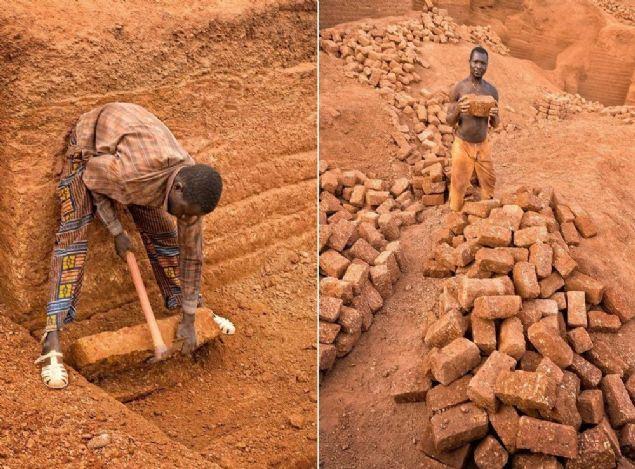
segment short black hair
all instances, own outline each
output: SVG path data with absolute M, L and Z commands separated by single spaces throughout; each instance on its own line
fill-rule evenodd
M 481 46 L 475 46 L 471 51 L 469 60 L 471 61 L 475 53 L 480 53 L 486 55 L 488 58 L 489 56 L 489 55 L 486 49 Z
M 205 164 L 194 164 L 196 165 L 186 166 L 180 170 L 177 177 L 183 186 L 183 198 L 188 203 L 198 205 L 204 213 L 208 213 L 214 210 L 217 205 L 221 195 L 223 184 L 219 173 L 210 166 Z

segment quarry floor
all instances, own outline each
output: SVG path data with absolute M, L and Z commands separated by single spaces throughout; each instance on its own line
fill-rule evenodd
M 531 102 L 544 89 L 552 89 L 538 68 L 530 62 L 496 55 L 491 60 L 487 78 L 497 85 L 501 94 L 501 112 L 504 123 L 513 122 L 518 129 L 493 135 L 493 148 L 498 192 L 521 185 L 536 186 L 551 185 L 568 200 L 574 200 L 589 212 L 601 228 L 597 238 L 584 240 L 573 252 L 582 267 L 597 278 L 621 285 L 629 298 L 631 307 L 635 307 L 635 205 L 633 174 L 635 167 L 632 151 L 635 145 L 635 125 L 626 126 L 611 118 L 582 113 L 556 123 L 536 123 L 532 117 Z M 423 223 L 402 230 L 401 240 L 406 260 L 405 272 L 395 286 L 395 292 L 376 316 L 371 329 L 364 333 L 351 353 L 338 361 L 320 383 L 320 459 L 324 468 L 383 467 L 419 467 L 421 463 L 425 403 L 395 404 L 391 396 L 393 372 L 420 366 L 423 356 L 421 330 L 427 313 L 434 307 L 442 287 L 442 281 L 422 276 L 422 264 L 429 256 L 432 233 L 438 228 L 449 208 L 445 205 L 427 209 Z M 321 124 L 321 158 L 345 169 L 360 169 L 370 176 L 392 179 L 407 172 L 407 168 L 394 158 L 395 148 L 390 139 L 391 123 L 377 92 L 344 76 L 338 61 L 322 53 L 320 57 L 321 115 L 328 116 Z M 423 72 L 420 87 L 431 89 L 445 88 L 469 71 L 462 60 L 470 46 L 430 46 L 425 49 L 432 68 Z M 615 349 L 631 366 L 635 365 L 635 321 L 631 321 L 614 337 Z

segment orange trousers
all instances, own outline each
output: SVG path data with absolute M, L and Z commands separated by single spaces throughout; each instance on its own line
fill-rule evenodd
M 451 150 L 452 161 L 451 174 L 451 182 L 449 194 L 449 200 L 450 208 L 454 211 L 460 211 L 463 206 L 465 194 L 471 180 L 472 176 L 475 170 L 479 182 L 482 199 L 490 199 L 493 195 L 496 180 L 491 155 L 491 145 L 488 139 L 480 143 L 471 143 L 463 140 L 456 135 Z

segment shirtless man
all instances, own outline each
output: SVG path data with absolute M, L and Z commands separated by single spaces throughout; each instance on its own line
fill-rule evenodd
M 492 96 L 498 102 L 499 97 L 497 89 L 483 78 L 488 66 L 488 53 L 484 48 L 477 46 L 470 53 L 470 76 L 457 83 L 451 93 L 447 111 L 447 123 L 452 126 L 457 125 L 454 142 L 451 150 L 452 160 L 452 171 L 449 202 L 452 211 L 460 211 L 463 205 L 465 194 L 473 173 L 475 170 L 480 186 L 482 199 L 490 199 L 493 195 L 495 184 L 495 176 L 491 154 L 491 144 L 488 138 L 488 126 L 496 127 L 500 125 L 499 110 L 497 106 L 490 108 L 489 117 L 477 117 L 469 114 L 469 104 L 465 95 L 471 94 Z
M 144 244 L 167 309 L 181 309 L 182 315 L 176 338 L 182 343 L 181 352 L 190 353 L 196 346 L 195 313 L 200 301 L 200 290 L 203 259 L 203 217 L 215 209 L 222 193 L 221 176 L 209 165 L 196 163 L 159 119 L 141 106 L 129 103 L 108 103 L 82 115 L 69 135 L 63 170 L 57 192 L 60 201 L 61 221 L 55 240 L 51 266 L 50 291 L 41 357 L 35 362 L 42 364 L 41 377 L 48 388 L 61 389 L 68 385 L 68 375 L 63 365 L 60 341 L 60 330 L 75 319 L 75 308 L 80 292 L 88 248 L 87 229 L 94 216 L 98 215 L 112 236 L 117 254 L 123 259 L 133 245 L 119 218 L 115 203 L 125 207 L 132 217 Z M 214 319 L 224 333 L 233 333 L 233 325 L 224 318 L 215 315 Z

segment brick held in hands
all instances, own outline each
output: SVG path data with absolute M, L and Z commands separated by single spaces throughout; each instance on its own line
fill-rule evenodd
M 598 386 L 602 378 L 602 374 L 601 370 L 580 355 L 574 354 L 572 359 L 572 363 L 570 366 L 570 370 L 576 374 L 580 379 L 582 387 L 586 389 L 594 388 Z
M 569 291 L 566 293 L 567 297 L 567 322 L 570 327 L 582 327 L 586 328 L 588 325 L 587 313 L 586 309 L 585 296 L 584 292 L 580 291 Z
M 565 282 L 561 275 L 557 272 L 552 272 L 550 275 L 544 278 L 539 282 L 540 288 L 540 298 L 548 298 L 550 297 L 564 286 Z
M 515 371 L 501 371 L 498 376 L 494 388 L 495 396 L 502 402 L 506 404 L 513 405 L 523 410 L 533 409 L 538 410 L 549 410 L 555 405 L 556 395 L 556 383 L 550 378 L 540 373 L 517 370 Z
M 605 288 L 602 304 L 607 311 L 618 316 L 623 324 L 629 321 L 635 314 L 635 307 L 631 308 L 628 304 L 622 290 L 612 286 Z
M 608 374 L 602 379 L 601 386 L 607 407 L 611 424 L 615 429 L 629 423 L 635 423 L 635 407 L 632 402 L 624 384 L 620 376 L 616 374 Z
M 559 334 L 558 329 L 550 326 L 548 322 L 545 322 L 545 318 L 531 325 L 527 330 L 527 337 L 536 350 L 545 356 L 551 359 L 554 363 L 562 368 L 566 368 L 571 365 L 573 358 L 573 352 L 569 346 Z
M 509 318 L 518 314 L 521 308 L 522 300 L 520 296 L 514 295 L 501 295 L 499 296 L 482 296 L 475 299 L 474 302 L 473 315 L 485 319 L 502 319 Z
M 326 371 L 332 368 L 337 356 L 337 351 L 335 345 L 331 345 L 319 344 L 319 369 L 322 371 Z
M 368 223 L 360 223 L 357 229 L 359 236 L 367 241 L 372 247 L 376 249 L 381 250 L 385 247 L 387 243 L 383 236 L 375 227 Z
M 474 461 L 479 469 L 502 469 L 507 463 L 509 455 L 503 446 L 493 436 L 488 435 L 477 446 L 474 453 Z
M 583 423 L 596 425 L 600 423 L 604 417 L 604 403 L 602 391 L 598 389 L 589 389 L 581 392 L 577 400 L 577 407 L 582 419 Z
M 484 355 L 488 355 L 496 350 L 497 343 L 496 332 L 496 328 L 494 320 L 483 319 L 472 315 L 470 319 L 470 325 L 472 333 L 472 339 L 473 341 Z
M 488 247 L 505 247 L 511 245 L 512 233 L 510 229 L 486 223 L 483 223 L 478 226 L 476 233 L 476 240 L 480 245 Z
M 569 254 L 566 249 L 561 246 L 557 244 L 552 244 L 553 252 L 553 267 L 565 278 L 569 276 L 577 267 L 577 263 Z
M 501 322 L 498 343 L 498 350 L 516 359 L 520 359 L 525 352 L 526 348 L 525 340 L 522 323 L 518 317 L 510 317 Z
M 567 332 L 567 334 L 569 343 L 571 344 L 574 350 L 577 354 L 581 354 L 589 350 L 593 347 L 593 343 L 591 338 L 586 329 L 582 327 L 578 327 Z
M 332 277 L 341 278 L 351 262 L 349 260 L 333 249 L 329 249 L 320 255 L 319 262 L 320 270 L 328 276 Z
M 391 251 L 385 250 L 375 259 L 374 264 L 375 266 L 386 265 L 388 269 L 390 276 L 391 282 L 394 284 L 399 278 L 401 274 L 397 260 L 395 254 Z
M 499 274 L 506 274 L 510 272 L 514 266 L 514 259 L 510 253 L 496 249 L 486 248 L 481 248 L 476 252 L 475 259 L 481 270 L 484 270 Z
M 474 403 L 490 412 L 495 412 L 497 408 L 497 402 L 494 390 L 497 379 L 501 372 L 513 370 L 516 365 L 516 360 L 510 356 L 497 351 L 493 351 L 471 380 L 467 389 L 467 395 Z
M 617 374 L 620 376 L 624 376 L 625 372 L 628 368 L 628 364 L 619 356 L 615 352 L 615 348 L 613 343 L 608 343 L 596 335 L 594 342 L 594 347 L 585 354 L 588 360 L 600 369 L 603 374 Z
M 510 278 L 506 276 L 483 279 L 474 279 L 464 276 L 460 276 L 458 282 L 458 287 L 457 289 L 458 299 L 463 309 L 467 310 L 471 309 L 476 298 L 483 296 L 514 295 L 514 286 Z
M 424 402 L 427 394 L 431 386 L 431 382 L 430 377 L 425 374 L 419 367 L 412 367 L 410 368 L 400 368 L 392 375 L 391 394 L 396 403 L 405 403 Z
M 577 433 L 574 427 L 566 425 L 554 423 L 525 416 L 521 416 L 519 422 L 519 426 L 517 438 L 517 449 L 527 449 L 533 452 L 537 452 L 555 456 L 559 456 L 569 458 L 575 458 L 577 455 Z
M 331 225 L 331 234 L 328 242 L 328 246 L 335 250 L 340 252 L 343 251 L 346 246 L 353 237 L 355 232 L 356 226 L 354 222 L 342 219 L 336 223 Z
M 452 311 L 437 319 L 430 327 L 429 327 L 424 339 L 425 344 L 429 347 L 443 347 L 451 342 L 455 339 L 464 336 L 467 328 L 467 320 L 459 311 Z
M 472 403 L 465 403 L 457 406 L 453 407 L 442 413 L 434 415 L 431 419 L 432 431 L 435 446 L 438 451 L 449 451 L 460 447 L 469 442 L 482 438 L 487 434 L 488 424 L 487 413 Z
M 583 291 L 587 302 L 593 305 L 598 305 L 602 301 L 605 289 L 604 284 L 589 276 L 578 271 L 576 271 L 565 279 L 565 287 L 567 291 Z
M 543 454 L 520 453 L 515 455 L 512 462 L 512 469 L 562 469 L 563 467 L 555 456 Z
M 528 248 L 532 245 L 540 242 L 545 243 L 548 237 L 548 232 L 545 226 L 535 226 L 533 227 L 525 228 L 514 232 L 514 245 L 518 247 L 524 247 Z
M 605 432 L 600 427 L 594 427 L 583 432 L 579 435 L 578 442 L 578 454 L 576 458 L 572 459 L 567 462 L 567 469 L 607 468 L 613 468 L 616 464 L 616 455 Z
M 349 251 L 352 256 L 361 260 L 369 264 L 373 264 L 375 259 L 379 256 L 379 252 L 368 243 L 365 238 L 360 238 L 352 246 Z
M 351 334 L 342 332 L 339 333 L 335 341 L 335 345 L 337 352 L 337 357 L 340 358 L 347 355 L 352 350 L 359 339 L 361 335 L 361 329 L 356 332 Z
M 577 216 L 574 220 L 575 226 L 581 235 L 585 238 L 589 238 L 597 236 L 598 231 L 596 226 L 592 219 L 588 216 L 582 216 Z
M 386 264 L 370 267 L 370 277 L 375 288 L 380 294 L 384 300 L 389 297 L 393 294 L 392 282 L 390 272 Z
M 562 233 L 562 235 L 567 244 L 577 246 L 580 244 L 580 237 L 575 226 L 573 222 L 562 223 L 560 228 Z
M 618 316 L 610 314 L 597 310 L 588 311 L 588 330 L 596 332 L 617 332 L 621 327 L 621 322 Z
M 552 272 L 553 254 L 553 250 L 550 245 L 543 243 L 532 244 L 529 250 L 529 262 L 535 266 L 537 275 L 539 279 L 543 279 L 549 276 Z
M 456 339 L 444 347 L 432 358 L 431 367 L 434 378 L 441 383 L 446 385 L 466 374 L 480 363 L 480 353 L 478 347 L 472 342 L 465 338 L 461 337 Z
M 350 283 L 333 277 L 325 277 L 320 280 L 320 294 L 323 295 L 342 299 L 345 303 L 350 301 L 353 296 L 353 288 Z
M 321 321 L 319 321 L 319 342 L 322 344 L 332 344 L 340 331 L 341 327 L 339 324 L 332 323 Z
M 470 381 L 473 377 L 469 374 L 454 381 L 450 384 L 446 386 L 441 384 L 432 387 L 428 393 L 426 401 L 428 408 L 433 414 L 462 403 L 469 401 L 467 391 Z
M 513 274 L 514 285 L 517 293 L 519 295 L 524 299 L 530 299 L 537 298 L 540 294 L 540 288 L 536 274 L 535 266 L 527 262 L 519 262 L 514 265 Z

